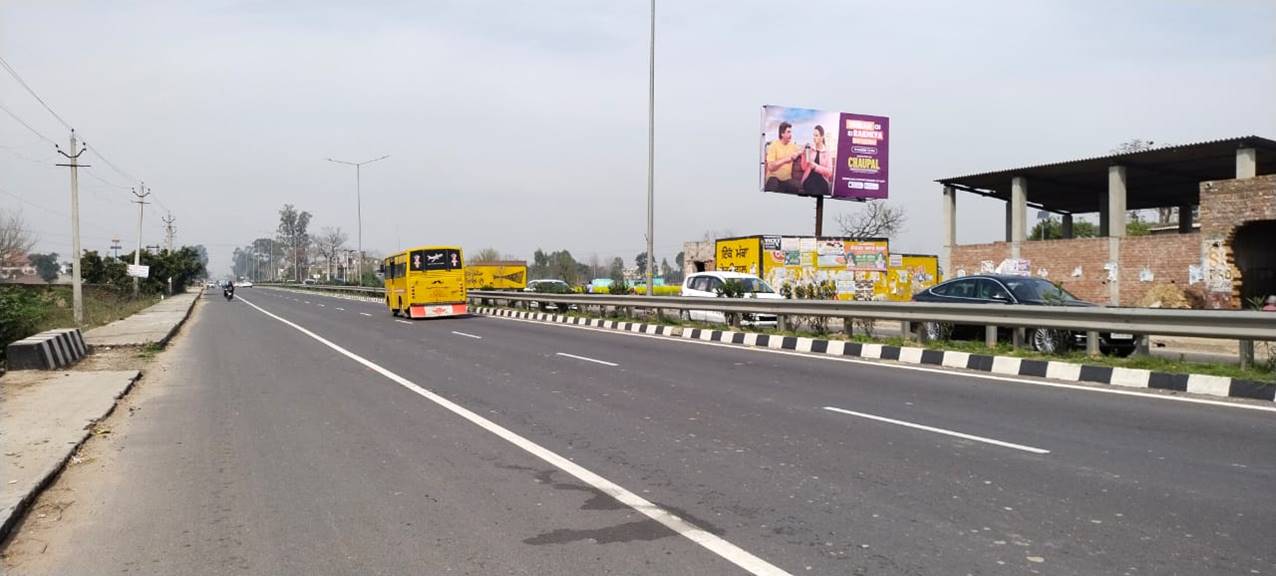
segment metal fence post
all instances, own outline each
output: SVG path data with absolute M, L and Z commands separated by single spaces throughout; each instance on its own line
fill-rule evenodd
M 989 325 L 985 327 L 985 345 L 989 348 L 995 348 L 997 344 L 997 326 L 993 325 Z
M 1099 339 L 1099 333 L 1096 331 L 1087 331 L 1086 342 L 1086 355 L 1092 357 L 1098 357 L 1100 354 Z
M 853 338 L 854 334 L 854 317 L 847 317 L 843 318 L 844 326 L 844 332 L 848 338 Z
M 1254 342 L 1251 340 L 1239 340 L 1239 363 L 1241 369 L 1248 369 L 1254 364 Z

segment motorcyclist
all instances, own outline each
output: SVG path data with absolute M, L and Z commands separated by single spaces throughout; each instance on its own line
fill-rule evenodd
M 234 281 L 227 281 L 223 290 L 224 296 L 227 300 L 233 299 L 234 294 Z

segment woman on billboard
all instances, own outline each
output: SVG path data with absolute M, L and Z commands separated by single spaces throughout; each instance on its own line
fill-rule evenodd
M 824 128 L 820 125 L 816 125 L 813 130 L 812 143 L 806 145 L 802 159 L 802 170 L 803 174 L 801 186 L 803 195 L 818 196 L 829 196 L 831 192 L 831 181 L 833 173 L 833 159 L 826 146 Z

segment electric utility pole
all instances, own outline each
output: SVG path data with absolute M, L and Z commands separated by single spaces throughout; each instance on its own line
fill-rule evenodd
M 166 243 L 166 250 L 171 253 L 173 249 L 173 241 L 175 230 L 173 223 L 176 219 L 170 214 L 163 218 L 162 221 L 165 225 Z
M 134 266 L 140 266 L 140 256 L 142 248 L 142 230 L 144 205 L 149 203 L 144 200 L 151 194 L 145 186 L 144 182 L 140 182 L 140 194 L 137 188 L 131 191 L 138 199 L 131 202 L 138 204 L 138 213 L 137 236 L 136 248 L 134 256 Z M 133 275 L 133 297 L 137 298 L 139 290 L 139 278 Z
M 78 164 L 78 159 L 88 147 L 81 145 L 77 152 L 77 139 L 73 128 L 70 135 L 70 154 L 55 146 L 60 154 L 69 159 L 70 163 L 56 165 L 70 168 L 71 200 L 72 246 L 73 256 L 72 260 L 73 312 L 74 320 L 77 325 L 83 325 L 83 309 L 81 271 L 81 252 L 79 222 L 78 182 L 78 167 L 89 165 Z
M 389 154 L 377 158 L 361 162 L 354 162 L 339 160 L 328 158 L 328 161 L 335 163 L 356 166 L 356 172 L 357 217 L 357 247 L 359 254 L 359 258 L 357 264 L 357 275 L 358 285 L 363 286 L 362 267 L 364 256 L 362 244 L 361 192 L 361 166 L 389 158 Z

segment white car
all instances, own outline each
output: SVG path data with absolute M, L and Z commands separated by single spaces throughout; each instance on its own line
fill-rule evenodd
M 253 282 L 246 280 L 242 280 L 244 281 L 235 282 L 235 286 L 243 288 L 249 287 L 253 287 Z
M 524 291 L 527 292 L 539 292 L 553 294 L 570 294 L 573 292 L 571 287 L 567 282 L 557 279 L 540 279 L 529 281 Z M 531 305 L 535 307 L 549 309 L 551 308 L 563 311 L 567 310 L 570 306 L 564 304 L 544 303 L 544 305 L 538 302 L 532 302 Z
M 744 297 L 749 298 L 773 300 L 785 299 L 757 276 L 744 273 L 721 271 L 695 273 L 685 278 L 681 290 L 681 297 L 706 297 L 713 298 L 720 297 L 720 292 L 728 281 L 735 282 L 743 285 L 745 292 Z M 727 323 L 726 315 L 721 311 L 691 310 L 686 313 L 689 320 L 716 323 Z M 746 314 L 741 320 L 741 325 L 753 325 L 774 326 L 778 323 L 774 314 Z

